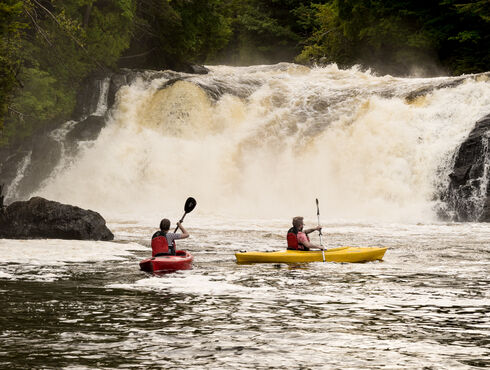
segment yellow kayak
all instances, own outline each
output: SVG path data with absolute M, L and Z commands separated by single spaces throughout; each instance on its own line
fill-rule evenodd
M 316 262 L 323 262 L 322 251 L 307 251 L 285 250 L 270 252 L 241 252 L 235 253 L 237 263 L 293 263 Z M 347 247 L 332 248 L 325 251 L 325 262 L 363 262 L 381 260 L 386 252 L 387 248 L 377 247 Z

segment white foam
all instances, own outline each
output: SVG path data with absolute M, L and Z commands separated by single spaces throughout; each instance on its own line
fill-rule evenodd
M 13 278 L 13 275 L 0 270 L 0 279 L 9 279 Z
M 169 291 L 175 293 L 180 293 L 202 295 L 211 295 L 215 296 L 232 294 L 235 295 L 246 295 L 253 294 L 254 297 L 262 296 L 272 289 L 266 287 L 252 288 L 239 285 L 227 281 L 226 277 L 219 277 L 205 276 L 191 270 L 171 273 L 158 276 L 151 276 L 137 281 L 131 284 L 111 284 L 107 288 L 117 288 L 133 290 L 158 290 Z
M 0 263 L 17 263 L 25 265 L 62 265 L 68 262 L 92 262 L 112 260 L 123 260 L 127 257 L 133 255 L 132 251 L 147 250 L 147 248 L 136 243 L 122 243 L 95 241 L 61 240 L 55 239 L 29 240 L 22 240 L 0 239 Z

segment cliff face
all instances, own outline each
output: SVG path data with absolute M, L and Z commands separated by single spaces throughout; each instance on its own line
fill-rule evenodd
M 490 222 L 490 114 L 485 117 L 476 123 L 475 127 L 467 138 L 463 143 L 457 152 L 453 171 L 450 177 L 450 183 L 447 193 L 444 198 L 450 211 L 454 214 L 453 218 L 457 221 L 469 221 Z

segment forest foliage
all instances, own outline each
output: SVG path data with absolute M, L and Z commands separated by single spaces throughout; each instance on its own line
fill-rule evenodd
M 184 70 L 189 63 L 200 63 L 242 65 L 272 63 L 287 61 L 307 64 L 322 63 L 336 63 L 343 68 L 358 64 L 377 72 L 398 75 L 423 74 L 427 75 L 475 73 L 490 70 L 490 2 L 485 0 L 318 0 L 91 0 L 0 0 L 0 146 L 11 144 L 54 121 L 69 118 L 74 107 L 77 89 L 82 81 L 94 71 L 115 70 L 121 67 Z

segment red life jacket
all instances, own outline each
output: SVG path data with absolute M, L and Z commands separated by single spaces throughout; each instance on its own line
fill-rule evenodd
M 171 253 L 170 252 L 168 242 L 166 238 L 165 233 L 160 232 L 162 231 L 158 231 L 153 235 L 151 243 L 152 251 L 152 257 L 162 254 L 162 255 Z
M 297 237 L 298 230 L 294 227 L 292 227 L 292 228 L 288 230 L 287 237 L 287 245 L 288 245 L 287 249 L 290 250 L 309 250 L 309 248 L 299 243 Z M 306 234 L 308 240 L 310 239 L 309 238 Z

